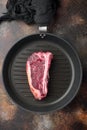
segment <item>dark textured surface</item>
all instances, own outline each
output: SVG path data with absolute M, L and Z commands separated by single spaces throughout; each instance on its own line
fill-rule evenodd
M 62 2 L 60 9 L 58 10 L 57 19 L 56 17 L 54 21 L 50 26 L 50 31 L 64 38 L 68 41 L 75 46 L 81 59 L 82 65 L 84 71 L 84 75 L 82 84 L 79 92 L 75 99 L 66 107 L 64 109 L 48 114 L 43 115 L 39 114 L 37 114 L 25 111 L 21 109 L 14 104 L 12 102 L 8 97 L 6 94 L 2 80 L 2 69 L 3 61 L 8 51 L 15 43 L 16 42 L 23 37 L 38 32 L 38 30 L 36 26 L 29 26 L 25 24 L 22 22 L 12 22 L 10 23 L 6 22 L 1 25 L 0 26 L 0 130 L 16 130 L 14 129 L 21 130 L 87 130 L 87 1 L 85 0 L 64 0 L 60 1 Z M 0 15 L 4 12 L 6 11 L 5 6 L 5 5 L 7 1 L 5 0 L 0 0 Z

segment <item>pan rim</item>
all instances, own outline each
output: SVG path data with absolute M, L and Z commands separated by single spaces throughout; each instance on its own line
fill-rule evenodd
M 66 42 L 69 47 L 70 45 L 70 47 L 73 51 L 76 56 L 77 59 L 79 64 L 80 73 L 80 77 L 78 86 L 75 92 L 72 97 L 73 98 L 70 98 L 66 103 L 62 103 L 64 104 L 59 107 L 55 107 L 55 109 L 53 110 L 42 111 L 44 110 L 41 111 L 37 110 L 31 110 L 24 107 L 17 103 L 11 96 L 8 92 L 6 88 L 6 85 L 4 81 L 4 74 L 3 76 L 4 70 L 5 62 L 8 56 L 8 55 L 12 49 L 13 47 L 14 49 L 14 45 L 15 46 L 24 39 L 29 38 L 33 36 L 33 37 L 36 36 L 41 35 L 39 34 L 35 34 L 27 36 L 17 41 L 10 49 L 6 55 L 6 56 L 3 63 L 2 73 L 3 77 L 2 75 L 3 79 L 4 87 L 6 91 L 6 93 L 7 93 L 9 98 L 13 100 L 11 101 L 23 109 L 28 111 L 39 112 L 43 112 L 44 113 L 53 111 L 62 109 L 63 108 L 66 106 L 73 100 L 77 93 L 80 87 L 82 80 L 83 71 L 82 73 L 82 67 L 78 54 L 73 46 L 68 42 L 64 39 L 54 35 L 55 34 L 51 34 L 47 33 L 46 35 L 53 37 L 57 39 L 59 39 L 65 42 L 65 44 Z

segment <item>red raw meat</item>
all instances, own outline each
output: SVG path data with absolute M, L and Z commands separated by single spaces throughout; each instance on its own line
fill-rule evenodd
M 48 84 L 49 73 L 49 69 L 51 64 L 51 62 L 53 58 L 53 54 L 50 52 L 36 52 L 32 54 L 28 59 L 26 65 L 26 69 L 28 80 L 28 84 L 29 82 L 30 89 L 35 98 L 36 99 L 40 100 L 44 98 L 45 97 L 46 97 L 48 90 L 47 86 Z

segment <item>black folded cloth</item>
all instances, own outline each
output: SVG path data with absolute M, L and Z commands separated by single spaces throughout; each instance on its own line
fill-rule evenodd
M 32 24 L 34 23 L 42 25 L 48 25 L 53 18 L 56 12 L 59 0 L 8 0 L 6 5 L 7 11 L 8 12 L 4 13 L 4 15 L 0 17 L 0 23 L 2 23 L 4 21 L 21 20 L 28 24 Z

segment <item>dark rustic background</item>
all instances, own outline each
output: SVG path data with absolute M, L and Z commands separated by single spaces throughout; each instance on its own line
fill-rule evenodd
M 2 80 L 2 69 L 3 61 L 8 51 L 17 41 L 26 36 L 38 32 L 38 29 L 36 25 L 32 25 L 32 26 L 27 25 L 21 21 L 5 22 L 4 23 L 0 25 L 0 130 L 87 130 L 87 1 L 85 0 L 61 0 L 61 5 L 59 9 L 58 10 L 57 15 L 53 22 L 50 26 L 50 31 L 55 34 L 65 39 L 75 46 L 81 59 L 83 70 L 83 79 L 82 84 L 80 90 L 78 94 L 75 98 L 68 106 L 63 109 L 62 110 L 53 112 L 53 113 L 42 115 L 25 111 L 16 106 L 8 97 L 6 94 Z M 7 12 L 5 7 L 7 0 L 0 0 L 0 16 L 1 16 L 3 12 Z

